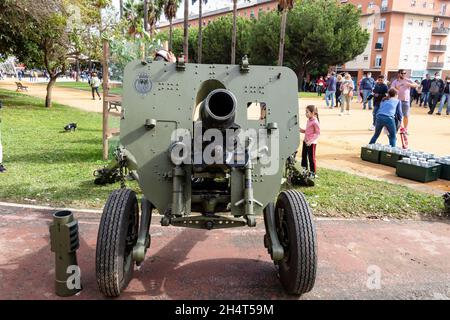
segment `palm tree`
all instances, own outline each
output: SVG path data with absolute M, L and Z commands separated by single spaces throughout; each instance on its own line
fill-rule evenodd
M 202 58 L 202 28 L 203 24 L 202 19 L 202 3 L 207 4 L 208 0 L 200 0 L 199 3 L 199 7 L 198 26 L 198 52 L 197 61 L 200 65 L 201 64 Z M 194 5 L 197 0 L 192 0 L 192 4 Z
M 179 3 L 182 1 L 180 0 L 167 0 L 167 2 L 165 2 L 164 8 L 164 12 L 165 16 L 169 21 L 169 50 L 172 50 L 172 40 L 173 28 L 172 21 L 176 16 L 177 11 Z
M 236 48 L 237 28 L 237 21 L 236 23 L 237 15 L 237 1 L 239 0 L 233 0 L 233 27 L 232 36 L 231 55 L 231 63 L 232 65 L 235 64 Z M 243 0 L 249 2 L 251 1 L 249 0 Z
M 185 0 L 184 3 L 184 29 L 183 38 L 184 36 L 183 43 L 183 50 L 184 56 L 186 63 L 188 60 L 188 29 L 189 9 L 189 0 Z
M 281 24 L 280 29 L 280 35 L 279 52 L 278 65 L 281 66 L 283 65 L 284 51 L 285 35 L 286 31 L 287 15 L 289 9 L 290 11 L 293 7 L 293 0 L 279 0 L 278 6 L 278 10 L 282 12 Z
M 119 1 L 119 5 L 120 19 L 124 18 L 123 17 L 123 0 L 121 0 Z
M 166 0 L 151 0 L 148 5 L 148 11 L 147 18 L 149 29 L 147 30 L 151 33 L 149 34 L 152 35 L 154 31 L 157 22 L 160 18 L 162 14 L 163 10 Z

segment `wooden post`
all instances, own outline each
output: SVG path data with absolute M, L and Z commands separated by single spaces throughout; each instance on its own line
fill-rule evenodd
M 108 103 L 109 103 L 107 98 L 108 94 L 109 80 L 109 70 L 108 66 L 109 54 L 109 43 L 107 39 L 103 39 L 103 59 L 102 63 L 103 69 L 103 124 L 103 160 L 108 160 L 109 147 L 108 142 L 109 129 L 108 128 Z

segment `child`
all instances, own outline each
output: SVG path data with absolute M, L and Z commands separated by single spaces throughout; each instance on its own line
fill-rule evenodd
M 317 167 L 316 166 L 316 147 L 318 139 L 320 135 L 320 127 L 318 111 L 317 107 L 313 105 L 308 105 L 306 108 L 306 116 L 308 119 L 305 129 L 300 128 L 300 132 L 305 134 L 302 151 L 302 159 L 301 164 L 303 168 L 308 168 L 308 160 L 309 162 L 309 170 L 315 177 Z
M 401 123 L 403 117 L 402 110 L 402 105 L 398 98 L 398 93 L 396 89 L 392 88 L 388 92 L 388 97 L 381 104 L 378 110 L 376 118 L 376 126 L 374 135 L 371 140 L 369 144 L 375 144 L 380 135 L 383 127 L 386 127 L 389 133 L 389 142 L 392 147 L 396 147 L 396 133 Z M 395 123 L 398 122 L 398 125 Z
M 384 77 L 385 76 L 381 75 L 377 78 L 377 81 L 373 91 L 374 95 L 374 101 L 373 118 L 373 122 L 371 127 L 370 130 L 373 131 L 375 130 L 376 116 L 382 101 L 387 95 L 388 91 L 388 87 L 384 82 Z

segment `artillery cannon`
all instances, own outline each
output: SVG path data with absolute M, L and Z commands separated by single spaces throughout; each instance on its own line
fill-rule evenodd
M 160 225 L 208 229 L 256 226 L 258 216 L 263 217 L 266 231 L 264 244 L 278 269 L 281 283 L 289 294 L 299 295 L 311 290 L 315 281 L 317 261 L 316 235 L 312 212 L 303 194 L 295 190 L 280 190 L 294 166 L 296 152 L 299 147 L 297 77 L 293 71 L 284 67 L 250 66 L 244 58 L 241 65 L 186 64 L 180 59 L 176 64 L 157 61 L 134 61 L 128 64 L 124 72 L 123 110 L 121 115 L 120 144 L 117 150 L 115 168 L 126 169 L 138 182 L 143 194 L 140 209 L 135 192 L 124 187 L 112 192 L 105 205 L 99 229 L 96 256 L 97 282 L 102 293 L 108 296 L 118 296 L 126 287 L 132 276 L 134 264 L 141 264 L 151 243 L 149 230 L 153 209 L 157 209 L 162 216 Z

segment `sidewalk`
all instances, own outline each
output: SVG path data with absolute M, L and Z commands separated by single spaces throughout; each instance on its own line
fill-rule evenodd
M 315 287 L 310 293 L 304 295 L 301 299 L 450 299 L 450 225 L 448 220 L 428 221 L 396 221 L 333 219 L 316 219 L 318 239 L 318 269 Z M 296 299 L 284 294 L 276 275 L 276 270 L 263 244 L 264 224 L 260 219 L 256 228 L 225 229 L 208 231 L 159 226 L 158 217 L 154 217 L 151 228 L 152 242 L 145 261 L 140 270 L 135 270 L 134 279 L 119 299 Z M 61 299 L 54 295 L 54 254 L 50 251 L 48 226 L 53 211 L 0 206 L 0 299 Z M 80 247 L 77 252 L 81 273 L 83 289 L 80 295 L 64 299 L 104 299 L 97 287 L 95 276 L 95 251 L 100 214 L 75 212 L 75 216 L 79 221 Z M 377 278 L 381 281 L 377 288 Z

